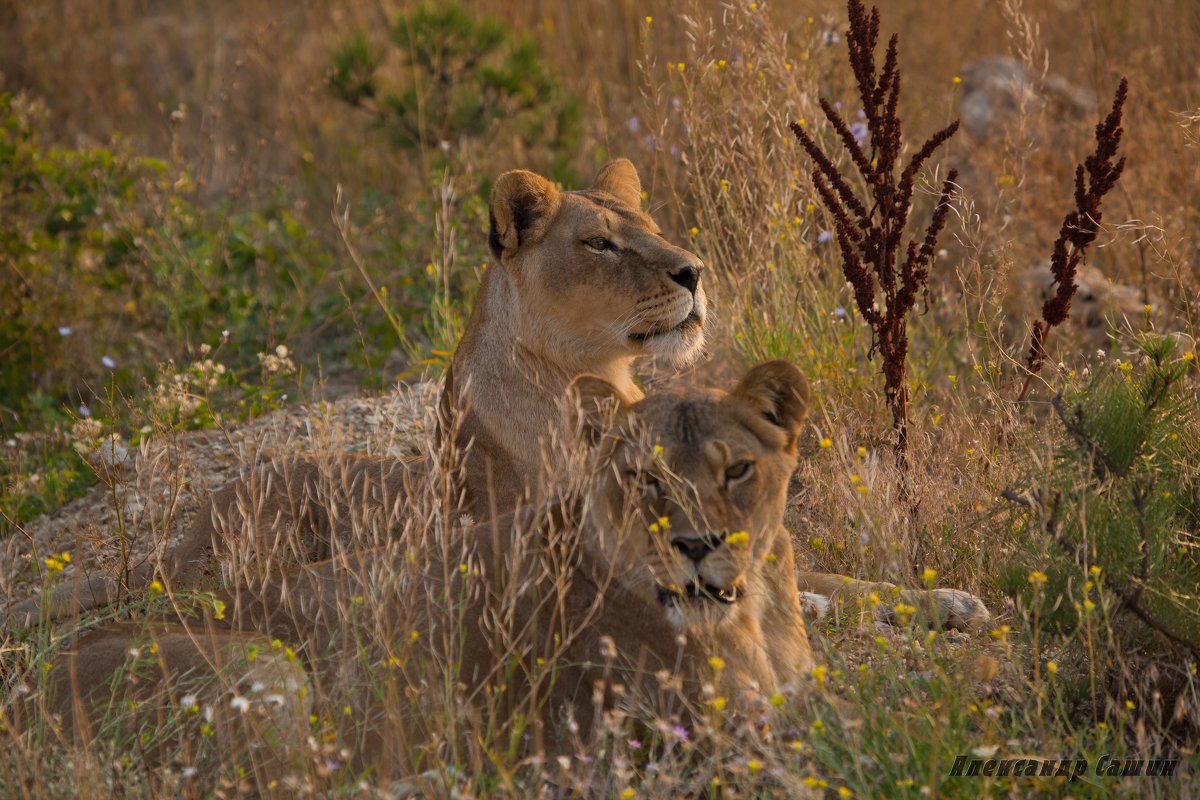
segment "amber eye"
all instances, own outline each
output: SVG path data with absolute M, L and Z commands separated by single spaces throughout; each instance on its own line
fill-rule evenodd
M 732 483 L 740 480 L 750 475 L 753 469 L 753 462 L 746 460 L 742 460 L 734 463 L 725 469 L 725 477 L 726 483 Z
M 592 237 L 582 242 L 589 248 L 598 251 L 616 250 L 615 244 L 606 238 L 600 237 Z

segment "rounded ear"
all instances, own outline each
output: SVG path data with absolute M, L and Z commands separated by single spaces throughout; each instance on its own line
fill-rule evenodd
M 578 430 L 586 441 L 593 444 L 597 442 L 603 434 L 614 426 L 616 419 L 628 409 L 629 405 L 625 398 L 615 386 L 600 377 L 585 374 L 575 378 L 567 388 L 566 399 L 568 414 L 572 421 L 571 430 Z
M 809 404 L 809 389 L 805 377 L 794 364 L 783 360 L 773 360 L 754 367 L 744 377 L 730 394 L 750 404 L 770 423 L 785 430 L 790 441 L 794 441 L 806 416 Z
M 502 174 L 495 183 L 491 196 L 489 246 L 494 256 L 499 259 L 504 255 L 513 255 L 522 245 L 540 240 L 561 205 L 561 194 L 555 185 L 544 177 L 525 170 L 514 170 Z
M 598 174 L 593 184 L 593 189 L 608 193 L 635 210 L 641 210 L 641 193 L 642 189 L 639 176 L 632 162 L 622 157 L 605 166 Z

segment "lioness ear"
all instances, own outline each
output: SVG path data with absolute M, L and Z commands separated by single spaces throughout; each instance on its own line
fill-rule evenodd
M 500 175 L 494 187 L 491 195 L 489 246 L 494 256 L 498 259 L 503 255 L 511 255 L 527 243 L 538 241 L 545 232 L 561 204 L 561 193 L 552 182 L 534 173 L 523 170 L 513 170 Z
M 790 446 L 798 435 L 809 406 L 809 390 L 807 382 L 800 370 L 792 363 L 782 360 L 774 360 L 756 366 L 745 375 L 731 394 L 747 402 L 769 422 L 787 432 Z
M 566 395 L 567 412 L 572 424 L 570 429 L 578 430 L 589 443 L 595 444 L 604 433 L 612 428 L 617 418 L 628 409 L 629 403 L 616 387 L 602 378 L 591 375 L 582 375 L 575 378 L 568 387 Z
M 629 159 L 620 158 L 610 163 L 601 170 L 594 181 L 593 189 L 605 192 L 612 195 L 625 204 L 636 210 L 641 210 L 641 185 L 637 170 Z

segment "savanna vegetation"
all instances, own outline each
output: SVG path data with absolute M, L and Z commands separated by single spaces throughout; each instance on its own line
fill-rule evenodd
M 925 627 L 896 598 L 874 597 L 809 625 L 817 663 L 801 696 L 782 698 L 770 720 L 735 718 L 713 696 L 698 725 L 683 729 L 655 709 L 604 718 L 587 748 L 549 760 L 486 727 L 444 694 L 404 694 L 385 661 L 357 674 L 393 711 L 429 713 L 442 737 L 413 768 L 429 795 L 658 797 L 1193 796 L 1200 757 L 1200 362 L 1200 102 L 1196 61 L 1200 8 L 1191 2 L 887 2 L 869 63 L 840 0 L 391 3 L 58 1 L 0 5 L 0 545 L 0 599 L 5 605 L 96 565 L 117 575 L 175 538 L 207 494 L 263 456 L 287 451 L 425 453 L 435 395 L 487 263 L 488 191 L 501 171 L 526 167 L 574 189 L 612 158 L 629 157 L 641 171 L 645 205 L 669 238 L 701 255 L 711 304 L 707 359 L 684 376 L 644 367 L 648 390 L 675 380 L 725 385 L 763 359 L 789 359 L 807 375 L 813 402 L 786 516 L 800 563 L 853 576 L 967 590 L 983 597 L 997 617 L 994 630 L 971 635 Z M 118 698 L 86 747 L 37 706 L 54 659 L 72 634 L 102 620 L 141 618 L 174 601 L 151 588 L 68 624 L 7 627 L 0 636 L 0 797 L 389 796 L 410 787 L 349 767 L 365 721 L 334 692 L 314 692 L 302 747 L 280 770 L 257 723 L 226 727 L 206 704 L 174 696 L 151 715 Z M 1175 777 L 951 777 L 959 756 L 1180 759 Z M 114 680 L 114 692 L 153 679 L 155 646 L 149 638 Z M 432 485 L 417 514 L 430 525 L 452 526 Z M 344 625 L 374 635 L 360 602 Z M 205 614 L 224 613 L 200 595 L 182 598 Z

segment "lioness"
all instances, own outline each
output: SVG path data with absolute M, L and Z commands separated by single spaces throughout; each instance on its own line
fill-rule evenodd
M 813 663 L 793 574 L 789 534 L 781 525 L 808 395 L 802 373 L 787 362 L 771 362 L 752 369 L 732 391 L 680 390 L 629 403 L 621 389 L 599 377 L 583 376 L 572 385 L 582 413 L 574 429 L 590 444 L 580 491 L 470 528 L 448 542 L 445 532 L 302 567 L 289 575 L 225 594 L 221 632 L 194 622 L 154 631 L 166 673 L 208 672 L 220 653 L 245 652 L 249 633 L 261 634 L 260 650 L 275 637 L 307 659 L 324 697 L 347 709 L 363 762 L 402 772 L 414 762 L 412 750 L 446 738 L 438 712 L 421 705 L 426 692 L 451 704 L 467 719 L 475 708 L 501 742 L 509 725 L 524 724 L 552 751 L 567 747 L 558 738 L 569 715 L 585 737 L 592 729 L 594 711 L 619 700 L 660 695 L 665 684 L 683 689 L 671 711 L 683 721 L 697 708 L 701 682 L 711 682 L 732 704 L 797 688 Z M 127 623 L 84 635 L 51 674 L 51 708 L 67 716 L 77 711 L 75 687 L 107 686 L 125 658 L 120 636 L 133 637 L 139 626 Z M 444 694 L 447 678 L 461 684 L 450 701 Z M 235 677 L 245 682 L 245 658 L 236 661 Z M 724 660 L 718 675 L 708 663 L 714 655 Z M 592 701 L 598 681 L 609 689 Z M 193 686 L 194 696 L 218 697 Z
M 300 568 L 291 574 L 225 594 L 222 622 L 240 637 L 259 633 L 261 649 L 275 636 L 308 660 L 323 697 L 355 722 L 346 733 L 360 757 L 386 775 L 411 773 L 415 753 L 434 742 L 445 745 L 450 727 L 470 718 L 502 742 L 518 723 L 534 737 L 526 744 L 554 751 L 568 746 L 559 737 L 568 717 L 586 737 L 597 709 L 621 702 L 648 703 L 687 722 L 707 681 L 736 708 L 758 707 L 760 697 L 799 689 L 813 662 L 793 571 L 791 540 L 782 522 L 809 393 L 799 370 L 778 360 L 752 369 L 731 392 L 677 389 L 630 403 L 617 386 L 587 375 L 572 383 L 582 419 L 573 427 L 590 446 L 581 491 L 474 526 L 455 538 L 434 534 Z M 66 715 L 74 707 L 72 686 L 107 685 L 123 651 L 111 643 L 137 629 L 128 623 L 85 635 L 52 674 L 52 706 Z M 212 676 L 213 654 L 247 647 L 244 638 L 230 645 L 226 633 L 192 623 L 158 633 L 168 674 L 178 675 L 186 665 Z M 892 587 L 839 578 L 836 589 L 860 594 Z M 665 685 L 682 689 L 673 704 L 654 705 Z M 459 686 L 446 694 L 448 678 Z
M 704 265 L 695 254 L 666 242 L 654 221 L 641 210 L 641 181 L 632 163 L 621 158 L 602 168 L 590 190 L 561 191 L 546 178 L 524 170 L 504 172 L 495 184 L 490 201 L 489 261 L 464 335 L 453 356 L 442 397 L 441 435 L 466 454 L 460 495 L 447 499 L 478 518 L 508 511 L 531 497 L 541 471 L 543 440 L 561 427 L 560 400 L 570 380 L 585 373 L 603 377 L 631 402 L 643 396 L 632 376 L 633 360 L 646 355 L 679 367 L 695 359 L 703 347 L 706 300 L 701 280 Z M 312 459 L 284 459 L 261 467 L 213 495 L 179 545 L 165 555 L 161 573 L 177 587 L 213 589 L 221 584 L 222 559 L 246 537 L 258 537 L 257 550 L 285 563 L 328 559 L 338 544 L 331 536 L 330 511 L 368 502 L 387 508 L 402 502 L 408 481 L 424 479 L 423 463 L 407 459 L 342 458 L 324 470 Z M 75 583 L 57 589 L 42 612 L 53 618 L 115 602 L 120 586 L 109 575 L 86 576 L 79 572 Z M 28 625 L 43 604 L 36 598 L 14 605 L 8 618 Z M 145 586 L 158 570 L 146 562 L 129 577 L 131 587 Z M 272 512 L 282 505 L 293 513 L 279 519 Z

